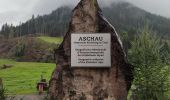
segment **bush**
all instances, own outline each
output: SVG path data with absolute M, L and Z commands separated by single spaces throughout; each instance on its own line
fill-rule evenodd
M 166 50 L 162 44 L 160 40 L 156 35 L 152 34 L 153 33 L 147 26 L 139 32 L 141 32 L 141 33 L 132 43 L 132 47 L 129 51 L 129 59 L 131 63 L 135 66 L 134 76 L 134 80 L 133 84 L 131 100 L 166 100 L 168 99 L 166 95 L 166 94 L 169 89 L 170 84 L 169 83 L 168 78 L 170 70 L 169 59 L 169 55 Z

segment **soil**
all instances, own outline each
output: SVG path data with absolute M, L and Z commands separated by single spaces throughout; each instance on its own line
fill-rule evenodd
M 58 46 L 54 46 L 54 44 L 50 44 L 38 39 L 35 37 L 24 37 L 20 38 L 16 38 L 6 39 L 0 40 L 0 58 L 6 59 L 10 58 L 11 59 L 16 59 L 18 61 L 35 62 L 53 62 L 54 60 L 53 51 L 54 51 L 53 49 Z M 16 53 L 18 49 L 19 47 L 19 54 L 20 53 L 17 57 Z M 21 48 L 21 45 L 24 45 L 24 48 Z M 20 50 L 21 49 L 23 49 L 23 51 Z

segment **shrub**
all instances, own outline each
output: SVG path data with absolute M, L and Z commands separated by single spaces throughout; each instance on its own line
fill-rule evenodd
M 5 100 L 6 98 L 5 93 L 5 89 L 3 87 L 2 79 L 0 77 L 0 100 Z
M 166 100 L 167 98 L 166 93 L 169 89 L 169 83 L 168 78 L 170 70 L 169 60 L 169 54 L 162 48 L 164 47 L 161 42 L 159 38 L 155 35 L 153 33 L 149 28 L 147 25 L 144 29 L 141 30 L 141 34 L 132 42 L 132 47 L 130 50 L 129 55 L 129 59 L 131 63 L 135 66 L 134 77 L 133 87 L 132 92 L 132 100 Z

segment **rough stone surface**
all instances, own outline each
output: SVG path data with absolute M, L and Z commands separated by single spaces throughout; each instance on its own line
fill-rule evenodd
M 117 33 L 116 32 L 114 28 L 103 16 L 99 7 L 98 6 L 97 0 L 81 0 L 80 2 L 75 8 L 72 13 L 72 16 L 68 31 L 65 36 L 63 42 L 60 46 L 58 50 L 56 50 L 56 52 L 57 60 L 56 58 L 57 66 L 52 75 L 50 82 L 50 87 L 49 92 L 50 90 L 51 99 L 58 100 L 125 100 L 126 98 L 131 85 L 132 80 L 133 78 L 131 65 L 127 63 L 126 57 L 122 48 L 122 45 Z M 112 64 L 111 68 L 72 68 L 70 67 L 71 63 L 71 43 L 70 45 L 71 39 L 71 33 L 79 33 L 86 34 L 87 32 L 96 33 L 111 33 L 111 58 Z

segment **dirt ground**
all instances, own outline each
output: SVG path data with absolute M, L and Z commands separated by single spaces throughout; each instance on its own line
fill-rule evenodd
M 13 59 L 17 59 L 17 61 L 34 62 L 52 62 L 54 58 L 53 51 L 53 49 L 54 49 L 56 45 L 53 47 L 53 44 L 50 44 L 40 40 L 35 37 L 22 37 L 21 39 L 19 38 L 15 38 L 0 40 L 0 58 L 4 58 L 9 59 L 7 58 Z

